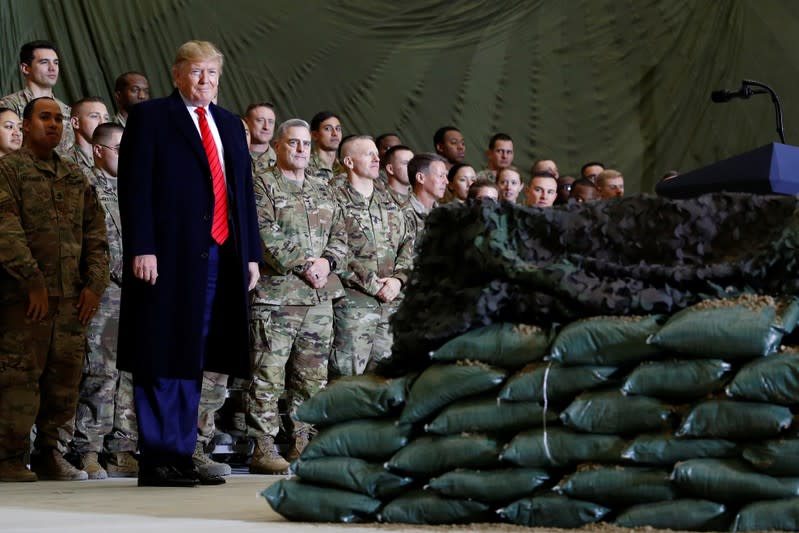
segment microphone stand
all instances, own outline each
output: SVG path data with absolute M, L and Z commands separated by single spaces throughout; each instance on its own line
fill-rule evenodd
M 782 143 L 786 144 L 784 133 L 783 118 L 781 104 L 777 95 L 773 89 L 762 83 L 752 80 L 742 80 L 742 88 L 743 86 L 747 98 L 752 94 L 760 94 L 769 93 L 775 108 L 777 128 L 777 132 Z M 766 90 L 753 90 L 749 89 L 749 86 L 759 87 Z

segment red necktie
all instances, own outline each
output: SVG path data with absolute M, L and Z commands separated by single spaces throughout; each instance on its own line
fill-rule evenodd
M 195 110 L 199 118 L 199 124 L 203 145 L 208 159 L 211 172 L 214 201 L 213 217 L 211 235 L 215 242 L 221 245 L 225 242 L 229 234 L 227 219 L 227 196 L 224 176 L 219 158 L 217 147 L 211 132 L 206 116 L 206 109 L 198 106 Z

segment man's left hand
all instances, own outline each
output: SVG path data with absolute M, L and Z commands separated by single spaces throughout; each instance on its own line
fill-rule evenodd
M 402 285 L 400 281 L 396 278 L 391 277 L 389 278 L 379 278 L 377 281 L 383 283 L 383 286 L 376 295 L 377 298 L 382 301 L 387 303 L 393 301 L 400 293 Z
M 99 305 L 100 297 L 95 294 L 88 288 L 84 288 L 80 293 L 77 305 L 78 313 L 78 318 L 82 325 L 87 325 L 97 312 Z
M 259 267 L 257 262 L 249 262 L 248 265 L 249 276 L 248 291 L 252 291 L 255 287 L 260 277 L 260 272 Z

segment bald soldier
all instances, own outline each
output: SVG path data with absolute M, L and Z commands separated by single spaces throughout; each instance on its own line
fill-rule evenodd
M 285 460 L 279 454 L 273 441 L 280 428 L 278 399 L 285 393 L 291 414 L 327 383 L 328 362 L 333 336 L 333 300 L 345 294 L 335 270 L 345 265 L 347 256 L 346 235 L 342 211 L 326 181 L 306 172 L 311 150 L 310 126 L 302 119 L 291 119 L 279 125 L 274 145 L 277 158 L 275 166 L 254 178 L 256 204 L 265 260 L 261 265 L 261 276 L 252 297 L 251 315 L 253 351 L 256 367 L 247 399 L 247 426 L 257 437 L 257 445 L 250 464 L 250 473 L 273 474 L 287 472 L 290 461 L 297 459 L 307 443 L 313 428 L 296 420 L 292 432 L 294 443 Z
M 85 355 L 86 327 L 96 314 L 109 277 L 108 244 L 103 210 L 82 172 L 72 163 L 64 160 L 54 151 L 60 141 L 65 117 L 59 104 L 53 98 L 43 97 L 28 102 L 23 113 L 24 144 L 21 149 L 0 159 L 0 481 L 73 480 L 87 479 L 87 473 L 72 466 L 63 456 L 71 439 L 80 379 Z M 35 422 L 37 431 L 30 471 L 24 466 L 31 428 Z
M 66 118 L 70 117 L 70 107 L 54 96 L 53 89 L 58 80 L 60 68 L 60 61 L 55 44 L 49 41 L 38 40 L 23 44 L 19 53 L 20 69 L 24 79 L 24 89 L 0 98 L 0 107 L 12 109 L 18 116 L 22 116 L 26 105 L 35 98 L 44 97 L 50 97 L 57 102 L 61 110 L 62 115 Z M 67 121 L 63 123 L 62 134 L 57 150 L 61 154 L 66 154 L 73 144 L 74 140 L 71 124 Z
M 343 139 L 339 151 L 339 159 L 347 170 L 347 181 L 335 192 L 344 212 L 349 253 L 346 267 L 341 275 L 346 294 L 334 304 L 335 334 L 330 363 L 330 376 L 354 375 L 374 370 L 378 364 L 389 359 L 391 354 L 392 337 L 389 328 L 389 319 L 396 310 L 399 297 L 412 269 L 413 237 L 407 226 L 405 214 L 384 189 L 376 187 L 374 181 L 378 176 L 379 162 L 377 147 L 370 136 L 354 136 Z

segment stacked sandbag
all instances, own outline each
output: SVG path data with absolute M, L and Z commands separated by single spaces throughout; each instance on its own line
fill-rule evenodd
M 553 328 L 498 323 L 468 331 L 427 354 L 431 362 L 419 373 L 392 379 L 364 376 L 339 380 L 310 400 L 297 412 L 300 419 L 321 428 L 292 469 L 299 479 L 282 480 L 264 492 L 272 507 L 287 518 L 311 521 L 380 521 L 390 523 L 440 524 L 503 521 L 525 526 L 574 528 L 603 520 L 625 527 L 650 527 L 683 530 L 717 530 L 796 529 L 799 488 L 799 428 L 792 415 L 799 406 L 799 352 L 779 347 L 785 333 L 793 329 L 799 315 L 795 301 L 745 295 L 723 301 L 706 301 L 670 316 L 591 317 Z

